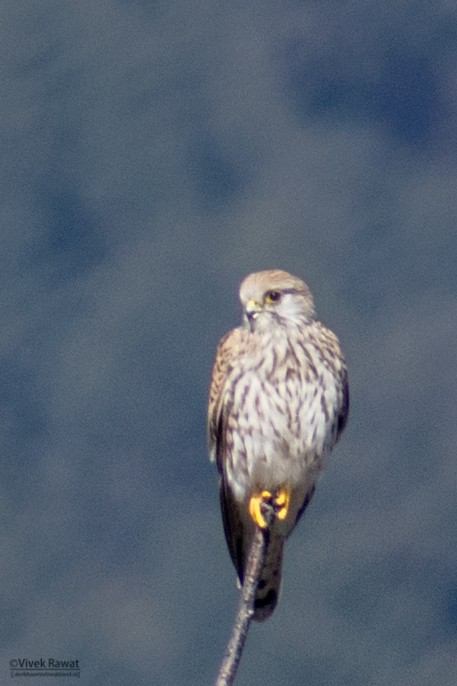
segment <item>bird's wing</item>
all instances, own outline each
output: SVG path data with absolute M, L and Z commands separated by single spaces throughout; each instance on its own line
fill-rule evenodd
M 344 365 L 340 371 L 340 375 L 342 386 L 341 402 L 339 412 L 337 417 L 336 440 L 338 441 L 346 426 L 349 412 L 349 392 L 348 375 L 346 366 Z
M 339 383 L 338 404 L 333 432 L 336 443 L 341 436 L 347 423 L 349 408 L 349 391 L 347 367 L 340 345 L 339 340 L 335 334 L 320 323 L 317 323 L 319 334 L 319 344 L 323 357 L 333 369 L 338 378 Z
M 225 418 L 227 414 L 226 389 L 226 380 L 238 352 L 241 338 L 241 330 L 237 328 L 232 330 L 222 338 L 218 346 L 210 386 L 208 412 L 208 436 L 210 452 L 210 461 L 216 461 L 219 472 L 222 472 L 222 464 L 225 447 Z
M 246 549 L 246 538 L 245 524 L 241 518 L 239 505 L 236 501 L 227 483 L 226 478 L 222 472 L 220 479 L 219 493 L 224 532 L 229 552 L 241 584 L 243 583 Z
M 220 476 L 220 502 L 225 535 L 230 555 L 242 583 L 245 559 L 246 534 L 245 525 L 242 520 L 239 507 L 227 482 L 224 465 L 228 457 L 227 453 L 230 449 L 230 443 L 227 439 L 227 419 L 230 413 L 232 399 L 228 387 L 227 380 L 240 353 L 243 335 L 242 330 L 238 328 L 231 331 L 221 339 L 217 350 L 210 388 L 208 414 L 208 432 L 210 451 L 210 459 L 216 463 Z

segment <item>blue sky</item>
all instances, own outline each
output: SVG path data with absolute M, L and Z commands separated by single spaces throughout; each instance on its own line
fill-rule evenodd
M 15 657 L 80 659 L 84 684 L 212 684 L 228 637 L 237 602 L 234 574 L 225 546 L 218 507 L 216 474 L 207 460 L 205 402 L 217 339 L 239 321 L 238 284 L 248 272 L 278 266 L 306 279 L 314 294 L 319 317 L 338 333 L 348 359 L 353 409 L 346 435 L 329 460 L 312 505 L 287 545 L 282 599 L 271 621 L 252 627 L 237 683 L 252 686 L 280 681 L 309 686 L 421 686 L 454 684 L 457 622 L 456 420 L 457 90 L 456 69 L 457 11 L 451 3 L 281 2 L 42 1 L 5 3 L 2 10 L 1 123 L 2 251 L 0 436 L 2 460 L 1 671 L 9 679 L 8 662 Z

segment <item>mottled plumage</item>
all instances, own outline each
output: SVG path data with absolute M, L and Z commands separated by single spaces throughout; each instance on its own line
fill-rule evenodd
M 208 420 L 211 457 L 216 462 L 220 477 L 220 495 L 225 534 L 231 556 L 241 582 L 255 527 L 262 524 L 255 512 L 256 498 L 278 495 L 278 502 L 284 503 L 270 528 L 265 564 L 257 592 L 254 618 L 261 621 L 271 615 L 277 601 L 280 587 L 283 545 L 311 498 L 326 456 L 337 441 L 346 423 L 348 408 L 348 391 L 346 367 L 337 337 L 316 320 L 312 295 L 304 282 L 284 271 L 270 270 L 249 275 L 240 286 L 240 298 L 244 311 L 243 324 L 223 337 L 218 348 L 211 382 Z

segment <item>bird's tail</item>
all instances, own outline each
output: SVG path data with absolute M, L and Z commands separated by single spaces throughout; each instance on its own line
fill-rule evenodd
M 265 561 L 257 588 L 254 606 L 254 612 L 253 619 L 257 621 L 264 621 L 273 613 L 279 597 L 281 583 L 284 537 L 271 531 L 265 554 Z

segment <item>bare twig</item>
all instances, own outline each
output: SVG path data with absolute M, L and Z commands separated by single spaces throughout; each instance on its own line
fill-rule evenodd
M 256 591 L 264 561 L 266 548 L 268 543 L 269 528 L 275 515 L 274 508 L 265 501 L 262 505 L 262 513 L 268 527 L 264 529 L 257 527 L 253 539 L 245 571 L 238 609 L 231 634 L 215 685 L 216 686 L 231 686 L 234 682 L 243 651 L 249 628 L 254 612 L 254 603 Z

